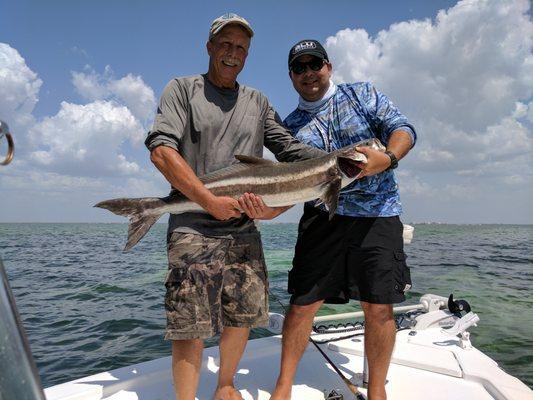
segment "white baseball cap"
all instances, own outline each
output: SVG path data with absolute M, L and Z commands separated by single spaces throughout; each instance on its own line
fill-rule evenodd
M 253 37 L 254 33 L 249 23 L 245 19 L 234 13 L 227 13 L 217 18 L 212 22 L 209 34 L 209 40 L 211 40 L 215 35 L 221 31 L 223 27 L 229 24 L 236 24 L 240 25 L 246 29 L 250 36 L 250 38 Z

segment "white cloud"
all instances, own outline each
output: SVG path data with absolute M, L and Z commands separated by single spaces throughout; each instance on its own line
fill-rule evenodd
M 59 111 L 55 116 L 45 118 L 31 129 L 32 140 L 39 144 L 40 150 L 31 153 L 31 160 L 48 170 L 72 176 L 100 176 L 129 175 L 139 172 L 139 166 L 133 161 L 128 161 L 125 155 L 121 153 L 121 146 L 128 141 L 138 144 L 144 136 L 144 129 L 127 108 L 110 101 L 96 101 L 85 105 L 80 105 L 63 102 Z
M 530 5 L 527 0 L 502 1 L 494 0 L 464 0 L 448 10 L 441 10 L 434 20 L 413 20 L 394 24 L 372 37 L 363 29 L 344 29 L 326 40 L 326 46 L 334 67 L 334 80 L 338 82 L 372 81 L 378 89 L 390 97 L 417 127 L 419 141 L 412 153 L 401 162 L 403 170 L 408 169 L 409 175 L 401 180 L 401 189 L 407 196 L 433 198 L 437 196 L 449 196 L 467 201 L 482 198 L 489 202 L 497 184 L 509 188 L 509 198 L 533 197 L 532 189 L 522 184 L 533 177 L 531 158 L 532 144 L 533 96 L 533 24 L 528 13 Z
M 118 80 L 113 80 L 109 82 L 109 90 L 125 103 L 136 117 L 144 121 L 151 117 L 155 111 L 156 102 L 153 90 L 145 84 L 141 77 L 129 74 Z
M 70 49 L 71 52 L 75 54 L 80 55 L 85 59 L 89 59 L 91 58 L 86 50 L 78 46 L 72 46 Z
M 528 105 L 527 120 L 531 123 L 533 123 L 533 101 L 532 101 L 528 103 Z
M 108 88 L 107 88 L 105 83 L 101 82 L 101 77 L 93 71 L 86 73 L 82 72 L 78 72 L 72 71 L 72 82 L 76 90 L 82 97 L 91 101 L 100 100 L 106 98 L 109 94 Z
M 112 69 L 107 65 L 103 74 L 98 74 L 88 66 L 85 67 L 88 72 L 72 72 L 72 82 L 75 87 L 77 92 L 83 97 L 92 101 L 99 100 L 112 99 L 124 104 L 130 109 L 133 115 L 144 122 L 153 117 L 155 111 L 156 103 L 154 92 L 150 87 L 145 84 L 141 77 L 128 74 L 120 79 L 114 79 Z
M 398 102 L 409 115 L 418 116 L 430 115 L 439 120 L 454 120 L 454 125 L 465 130 L 481 130 L 488 124 L 493 124 L 513 110 L 517 99 L 531 98 L 533 85 L 533 58 L 531 54 L 533 26 L 527 14 L 529 3 L 524 0 L 502 2 L 497 0 L 489 1 L 460 1 L 456 6 L 439 12 L 434 22 L 430 20 L 414 20 L 391 25 L 389 29 L 379 32 L 375 38 L 369 38 L 365 31 L 346 29 L 327 39 L 326 45 L 334 64 L 335 79 L 344 81 L 371 80 L 381 89 Z
M 418 196 L 431 197 L 435 197 L 438 191 L 429 184 L 421 179 L 417 176 L 414 175 L 408 170 L 403 169 L 398 171 L 396 174 L 399 184 L 400 191 L 402 196 L 409 196 L 414 197 Z
M 164 195 L 168 192 L 168 185 L 156 170 L 142 171 L 135 177 L 124 178 L 118 177 L 109 179 L 101 176 L 91 177 L 70 176 L 53 172 L 45 172 L 41 170 L 19 168 L 24 165 L 19 164 L 18 168 L 12 170 L 10 174 L 0 174 L 0 188 L 12 193 L 28 191 L 41 193 L 44 197 L 63 196 L 67 193 L 77 192 L 98 200 L 114 197 L 126 197 Z
M 24 168 L 24 161 L 17 160 L 7 169 L 0 174 L 0 196 L 2 203 L 0 210 L 0 222 L 59 222 L 88 221 L 125 222 L 124 217 L 118 217 L 104 210 L 93 207 L 96 203 L 105 199 L 124 197 L 163 196 L 168 193 L 168 184 L 156 170 L 147 171 L 143 170 L 135 177 L 128 178 L 122 177 L 109 178 L 105 177 L 87 177 L 69 176 L 52 172 L 46 172 L 36 169 Z
M 24 130 L 33 124 L 34 120 L 32 113 L 38 101 L 38 95 L 42 82 L 32 70 L 27 66 L 25 61 L 17 50 L 4 43 L 0 43 L 0 117 L 7 122 L 13 132 L 19 132 Z
M 155 106 L 153 92 L 140 77 L 129 74 L 114 80 L 112 68 L 106 67 L 102 75 L 98 75 L 88 67 L 82 72 L 72 74 L 72 82 L 76 91 L 89 101 L 85 104 L 61 102 L 59 112 L 36 120 L 33 113 L 43 81 L 28 66 L 17 50 L 6 44 L 0 44 L 0 118 L 7 121 L 15 134 L 17 153 L 13 163 L 0 172 L 0 191 L 10 196 L 0 195 L 11 206 L 9 212 L 1 216 L 2 220 L 20 221 L 35 220 L 39 221 L 72 219 L 76 215 L 85 215 L 87 211 L 98 218 L 102 214 L 87 208 L 98 201 L 107 198 L 125 196 L 165 194 L 168 186 L 157 172 L 150 168 L 146 159 L 139 160 L 134 156 L 140 147 L 146 131 L 146 126 Z M 25 209 L 17 210 L 17 203 Z
M 30 170 L 23 173 L 15 173 L 10 175 L 2 176 L 0 179 L 3 188 L 8 188 L 12 191 L 32 191 L 36 190 L 49 196 L 54 194 L 63 196 L 66 193 L 81 189 L 90 190 L 103 190 L 106 186 L 104 180 L 96 178 L 86 177 L 73 177 L 51 172 L 44 172 L 36 170 Z

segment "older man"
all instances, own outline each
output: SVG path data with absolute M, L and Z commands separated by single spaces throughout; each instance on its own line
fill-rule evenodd
M 256 90 L 238 84 L 236 80 L 245 63 L 253 32 L 248 22 L 235 14 L 225 14 L 212 22 L 207 45 L 209 66 L 207 74 L 173 79 L 165 88 L 160 101 L 153 127 L 146 140 L 152 161 L 173 187 L 203 207 L 207 213 L 189 213 L 170 216 L 168 234 L 168 249 L 169 269 L 165 283 L 167 290 L 165 300 L 167 315 L 166 339 L 172 340 L 173 375 L 177 400 L 194 400 L 198 384 L 204 339 L 220 334 L 220 367 L 215 399 L 241 399 L 239 392 L 234 388 L 233 377 L 246 344 L 250 328 L 266 324 L 268 320 L 268 305 L 266 268 L 261 247 L 260 236 L 253 221 L 241 214 L 239 204 L 234 198 L 214 196 L 197 177 L 236 163 L 234 154 L 261 156 L 264 144 L 280 159 L 287 161 L 321 155 L 321 151 L 298 143 L 284 127 L 265 96 Z M 278 214 L 277 209 L 265 218 Z
M 388 147 L 385 153 L 368 148 L 359 148 L 368 158 L 368 164 L 361 164 L 360 178 L 341 192 L 336 215 L 330 220 L 323 206 L 312 203 L 306 203 L 299 227 L 299 232 L 292 269 L 289 274 L 289 291 L 292 295 L 291 304 L 283 329 L 281 370 L 271 400 L 290 400 L 291 389 L 298 363 L 307 345 L 315 313 L 323 303 L 344 303 L 351 299 L 359 300 L 365 315 L 365 351 L 369 366 L 368 394 L 371 400 L 386 399 L 385 382 L 396 334 L 391 304 L 405 300 L 404 292 L 411 287 L 409 270 L 406 264 L 402 238 L 403 226 L 398 217 L 402 211 L 397 184 L 393 171 L 415 143 L 416 136 L 414 128 L 385 95 L 381 94 L 368 82 L 336 85 L 331 81 L 332 65 L 324 48 L 317 40 L 302 40 L 290 49 L 288 62 L 290 79 L 300 96 L 298 107 L 283 121 L 298 140 L 329 152 L 365 139 L 377 138 Z M 246 194 L 248 207 L 242 207 L 252 218 L 273 212 L 257 196 Z

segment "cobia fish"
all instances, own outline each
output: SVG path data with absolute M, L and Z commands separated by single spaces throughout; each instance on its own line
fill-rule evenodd
M 368 146 L 381 151 L 386 149 L 377 139 L 370 139 L 334 151 L 317 158 L 294 162 L 275 162 L 261 158 L 241 155 L 234 156 L 241 162 L 231 166 L 200 177 L 204 185 L 216 196 L 227 196 L 237 199 L 246 192 L 261 196 L 266 205 L 272 207 L 287 206 L 316 199 L 320 199 L 328 209 L 330 218 L 335 214 L 340 190 L 355 180 L 360 170 L 355 162 L 367 162 L 366 156 L 354 149 L 358 146 Z M 124 250 L 129 250 L 146 234 L 154 223 L 165 213 L 175 214 L 194 211 L 205 212 L 203 208 L 174 189 L 169 196 L 162 198 L 124 198 L 102 201 L 95 206 L 129 218 L 128 240 Z

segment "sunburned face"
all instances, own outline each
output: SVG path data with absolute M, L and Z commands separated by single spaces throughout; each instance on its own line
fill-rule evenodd
M 318 71 L 315 71 L 307 64 L 303 73 L 298 74 L 291 70 L 289 74 L 295 89 L 306 101 L 316 101 L 322 98 L 328 89 L 329 87 L 329 81 L 331 76 L 332 66 L 329 62 L 324 62 L 322 66 Z M 297 58 L 293 63 L 301 63 L 306 64 L 318 58 L 311 55 L 304 55 Z
M 238 25 L 230 25 L 225 26 L 213 39 L 207 42 L 207 50 L 210 57 L 208 76 L 209 80 L 219 87 L 228 88 L 234 88 L 237 76 L 244 66 L 250 44 L 250 38 L 244 29 Z

